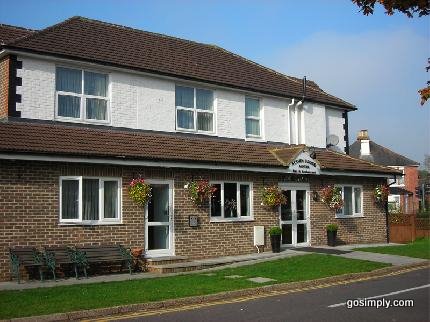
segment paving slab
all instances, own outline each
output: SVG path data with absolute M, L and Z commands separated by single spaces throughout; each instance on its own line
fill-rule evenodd
M 264 283 L 268 282 L 275 281 L 277 280 L 269 278 L 261 277 L 256 277 L 252 278 L 248 278 L 247 280 L 257 283 Z
M 346 258 L 355 259 L 365 260 L 384 263 L 390 264 L 394 266 L 398 266 L 407 265 L 411 264 L 428 262 L 428 260 L 403 256 L 386 254 L 375 253 L 358 251 L 354 251 L 349 253 L 337 255 L 338 256 Z
M 225 277 L 225 278 L 234 279 L 240 278 L 244 276 L 240 275 L 228 275 L 226 276 Z

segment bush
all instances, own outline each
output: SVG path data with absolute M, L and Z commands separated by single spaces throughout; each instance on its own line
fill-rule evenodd
M 282 234 L 282 229 L 279 227 L 272 227 L 271 229 L 270 227 L 269 234 L 271 236 L 277 236 Z
M 338 225 L 336 224 L 330 224 L 326 226 L 326 230 L 329 231 L 337 231 L 338 229 Z

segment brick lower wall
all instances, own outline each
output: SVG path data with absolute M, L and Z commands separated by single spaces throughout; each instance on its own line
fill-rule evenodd
M 0 160 L 0 280 L 7 280 L 9 276 L 9 265 L 8 248 L 18 246 L 31 246 L 40 247 L 54 245 L 74 245 L 120 243 L 129 246 L 144 246 L 144 212 L 130 200 L 127 194 L 127 183 L 137 176 L 147 179 L 174 179 L 174 213 L 175 253 L 193 258 L 199 258 L 243 254 L 257 251 L 253 245 L 253 226 L 260 225 L 265 226 L 266 238 L 266 250 L 270 249 L 270 242 L 267 232 L 270 227 L 279 225 L 278 213 L 261 206 L 261 187 L 285 181 L 285 177 L 274 174 L 261 174 L 245 172 L 148 168 L 39 162 L 11 161 Z M 59 177 L 65 175 L 121 177 L 123 185 L 122 202 L 123 224 L 96 226 L 66 226 L 58 224 Z M 209 222 L 209 207 L 196 208 L 190 201 L 184 188 L 184 184 L 194 178 L 230 181 L 253 181 L 253 195 L 254 221 L 218 223 Z M 364 184 L 364 208 L 365 216 L 361 218 L 336 220 L 333 212 L 329 211 L 322 203 L 311 201 L 311 241 L 313 245 L 326 244 L 325 225 L 337 221 L 339 225 L 339 238 L 344 242 L 383 242 L 385 238 L 385 218 L 382 210 L 374 206 L 371 196 L 374 186 L 379 181 L 369 178 L 356 178 L 353 183 Z M 351 183 L 350 178 L 324 179 L 324 177 L 310 178 L 311 190 L 319 190 L 323 184 L 336 180 L 337 183 Z M 196 228 L 188 227 L 188 215 L 198 215 L 200 225 Z
M 8 114 L 9 84 L 9 57 L 7 56 L 1 59 L 0 60 L 0 120 L 4 118 L 7 118 Z

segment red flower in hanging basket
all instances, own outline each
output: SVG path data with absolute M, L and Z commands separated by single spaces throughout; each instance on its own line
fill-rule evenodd
M 188 191 L 188 195 L 195 205 L 199 205 L 199 206 L 209 202 L 209 200 L 214 194 L 217 190 L 215 186 L 210 184 L 208 180 L 200 180 L 196 181 L 191 181 L 187 183 L 184 187 Z

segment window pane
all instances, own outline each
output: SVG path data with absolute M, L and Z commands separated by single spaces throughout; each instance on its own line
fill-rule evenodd
M 235 183 L 225 183 L 224 186 L 224 217 L 226 218 L 237 217 L 237 184 Z
M 260 117 L 260 111 L 259 100 L 257 99 L 246 97 L 245 100 L 245 114 L 248 118 L 248 116 Z
M 297 216 L 297 220 L 305 220 L 306 200 L 306 191 L 304 190 L 297 190 L 296 193 L 296 202 Z
M 282 244 L 292 244 L 292 224 L 282 224 Z
M 61 213 L 62 219 L 78 219 L 79 215 L 79 180 L 69 180 L 65 179 L 67 180 L 62 180 L 61 185 Z
M 211 199 L 211 216 L 214 217 L 220 217 L 221 215 L 221 185 L 219 184 L 214 184 L 214 187 L 217 188 Z
M 193 111 L 183 110 L 177 110 L 177 120 L 178 128 L 189 129 L 194 129 L 194 113 Z
M 106 97 L 107 95 L 107 75 L 103 74 L 96 73 L 84 71 L 84 93 L 88 95 L 101 96 Z
M 71 92 L 79 94 L 83 93 L 82 92 L 82 74 L 81 70 L 70 69 L 66 68 L 58 67 L 56 69 L 56 90 L 59 91 Z
M 116 181 L 105 181 L 104 184 L 104 218 L 118 218 L 118 182 Z
M 213 92 L 209 90 L 201 89 L 196 89 L 196 109 L 212 110 L 213 108 Z
M 250 216 L 250 189 L 249 185 L 240 185 L 240 202 L 241 206 L 240 213 L 241 216 Z
M 306 224 L 297 224 L 297 243 L 302 243 L 307 242 L 307 229 Z
M 211 113 L 198 112 L 197 115 L 197 129 L 201 131 L 208 131 L 212 132 L 213 130 L 213 114 Z
M 102 99 L 88 98 L 86 100 L 86 118 L 89 119 L 103 120 L 107 120 L 107 101 Z
M 247 135 L 251 135 L 260 136 L 260 125 L 259 120 L 250 119 L 246 119 L 246 133 Z
M 342 214 L 347 215 L 352 215 L 352 187 L 344 187 L 344 213 Z
M 354 197 L 355 213 L 361 213 L 361 188 L 354 188 Z
M 99 220 L 99 179 L 83 179 L 83 196 L 82 194 L 83 201 L 83 220 Z
M 80 97 L 64 95 L 58 95 L 58 116 L 80 118 Z
M 282 191 L 283 194 L 286 198 L 287 202 L 285 205 L 281 205 L 281 220 L 286 221 L 291 221 L 292 219 L 291 199 L 291 190 Z
M 176 86 L 175 94 L 175 98 L 176 106 L 186 107 L 190 108 L 194 108 L 194 88 L 180 86 Z

